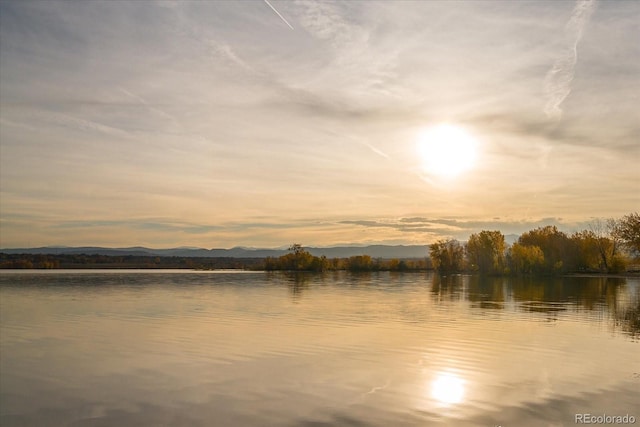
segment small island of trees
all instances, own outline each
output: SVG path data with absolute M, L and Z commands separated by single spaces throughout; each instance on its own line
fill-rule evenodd
M 352 256 L 348 258 L 334 258 L 330 259 L 324 256 L 315 256 L 308 252 L 299 243 L 294 243 L 289 249 L 290 253 L 276 258 L 272 257 L 265 258 L 264 269 L 268 271 L 282 270 L 289 271 L 301 271 L 318 272 L 334 270 L 346 270 L 354 272 L 381 271 L 414 271 L 425 270 L 429 267 L 426 259 L 392 259 L 388 260 L 379 258 L 374 259 L 368 255 L 362 255 Z

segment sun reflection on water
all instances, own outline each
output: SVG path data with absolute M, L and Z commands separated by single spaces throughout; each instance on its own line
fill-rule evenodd
M 431 397 L 438 402 L 445 405 L 451 405 L 460 403 L 463 401 L 465 393 L 465 381 L 457 375 L 447 372 L 442 372 L 437 374 L 435 378 L 431 383 Z

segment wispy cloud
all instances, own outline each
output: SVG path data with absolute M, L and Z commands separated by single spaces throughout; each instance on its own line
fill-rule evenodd
M 69 114 L 42 110 L 26 111 L 21 119 L 26 127 L 32 125 L 34 129 L 43 125 L 95 134 L 101 134 L 106 135 L 120 139 L 126 139 L 131 137 L 131 133 L 119 128 Z
M 152 105 L 146 100 L 140 96 L 120 87 L 119 89 L 124 95 L 137 101 L 141 104 L 151 112 L 157 114 L 165 119 L 167 119 L 175 125 L 181 128 L 182 127 L 176 118 L 165 111 L 156 107 Z
M 563 113 L 561 105 L 571 92 L 578 55 L 578 45 L 583 35 L 585 28 L 589 21 L 596 7 L 596 0 L 578 0 L 574 8 L 570 19 L 565 28 L 566 44 L 561 55 L 556 61 L 551 69 L 547 74 L 545 80 L 545 92 L 547 100 L 544 110 L 548 117 L 554 119 L 560 119 Z
M 277 14 L 286 25 L 290 27 L 290 29 L 294 30 L 293 26 L 284 18 L 268 0 L 264 0 L 265 3 Z
M 496 218 L 489 220 L 482 220 L 456 219 L 412 217 L 408 218 L 365 220 L 345 220 L 338 223 L 358 226 L 363 228 L 384 229 L 394 230 L 402 233 L 419 234 L 424 236 L 424 241 L 428 243 L 432 242 L 439 238 L 455 238 L 466 241 L 470 234 L 485 230 L 499 230 L 506 235 L 518 235 L 526 231 L 549 225 L 554 225 L 567 232 L 577 231 L 585 228 L 585 223 L 570 223 L 558 218 L 546 218 L 526 220 L 511 220 Z
M 536 218 L 560 217 L 576 222 L 587 216 L 619 216 L 638 205 L 637 124 L 633 86 L 637 82 L 639 45 L 635 40 L 640 2 L 506 2 L 489 0 L 481 2 L 336 2 L 332 1 L 202 2 L 0 2 L 0 170 L 1 238 L 8 244 L 133 244 L 223 246 L 275 246 L 297 241 L 310 245 L 362 242 L 426 243 L 442 235 L 463 239 L 480 227 L 513 232 L 531 227 Z M 480 161 L 471 172 L 450 183 L 425 183 L 415 145 L 418 129 L 443 121 L 462 124 L 481 140 Z M 52 225 L 75 219 L 89 221 L 75 232 Z M 40 214 L 45 218 L 4 221 L 12 214 Z M 548 120 L 543 109 L 548 100 L 549 117 L 566 112 L 564 121 Z M 546 97 L 541 86 L 548 72 Z M 361 224 L 342 220 L 376 221 Z
M 332 3 L 326 2 L 322 2 L 299 0 L 297 4 L 303 7 L 303 14 L 301 18 L 301 24 L 310 34 L 319 39 L 332 41 L 335 45 L 339 45 L 347 43 L 356 35 L 356 27 L 345 20 L 339 10 Z
M 300 24 L 313 38 L 324 42 L 323 47 L 331 56 L 331 66 L 318 70 L 318 75 L 325 81 L 331 82 L 331 88 L 322 87 L 323 92 L 340 93 L 344 99 L 367 98 L 367 104 L 371 105 L 376 97 L 386 97 L 392 94 L 398 85 L 393 80 L 396 76 L 397 54 L 401 49 L 399 45 L 390 43 L 382 49 L 373 45 L 371 40 L 374 29 L 361 23 L 348 3 L 321 2 L 304 0 L 296 1 Z

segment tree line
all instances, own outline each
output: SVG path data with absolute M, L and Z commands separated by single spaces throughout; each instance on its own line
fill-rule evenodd
M 233 258 L 229 257 L 219 258 L 213 258 L 197 257 L 128 255 L 120 256 L 93 254 L 10 254 L 0 253 L 0 269 L 106 269 L 110 268 L 151 269 L 195 269 L 202 270 L 225 269 L 261 269 L 264 262 L 264 258 Z
M 318 257 L 312 255 L 298 244 L 293 244 L 290 253 L 276 258 L 230 258 L 196 257 L 127 255 L 121 256 L 94 254 L 12 254 L 0 253 L 0 269 L 190 269 L 203 270 L 226 269 L 298 271 L 320 272 L 324 271 L 347 270 L 356 272 L 377 271 L 412 271 L 425 270 L 429 267 L 426 259 L 375 259 L 367 255 L 353 256 L 349 258 L 337 258 L 329 259 L 324 256 Z
M 640 261 L 640 214 L 632 213 L 619 219 L 599 220 L 593 221 L 587 229 L 569 235 L 552 226 L 540 227 L 522 234 L 514 244 L 508 245 L 503 234 L 496 230 L 484 230 L 471 235 L 466 243 L 453 239 L 439 240 L 429 246 L 429 256 L 422 259 L 382 259 L 364 255 L 330 259 L 324 256 L 314 256 L 296 242 L 291 246 L 288 253 L 280 257 L 254 258 L 206 258 L 202 257 L 118 256 L 79 254 L 0 254 L 0 268 L 179 268 L 208 270 L 213 269 L 241 269 L 275 271 L 306 271 L 317 272 L 341 270 L 356 272 L 383 271 L 424 271 L 432 268 L 444 273 L 461 272 L 476 272 L 488 275 L 553 275 L 574 272 L 593 272 L 616 273 L 624 272 L 631 263 Z
M 348 258 L 332 258 L 330 259 L 325 256 L 315 256 L 308 252 L 299 243 L 294 243 L 289 249 L 289 253 L 279 257 L 269 257 L 264 260 L 264 270 L 269 271 L 275 271 L 279 270 L 290 271 L 305 271 L 316 272 L 346 270 L 354 272 L 387 271 L 419 271 L 428 269 L 429 265 L 426 259 L 391 259 L 373 258 L 368 255 L 362 255 L 352 256 Z
M 438 271 L 447 272 L 475 271 L 483 274 L 498 275 L 506 274 L 529 275 L 552 275 L 573 272 L 591 272 L 620 273 L 625 271 L 630 263 L 640 257 L 640 214 L 632 213 L 619 219 L 599 220 L 593 221 L 587 229 L 568 235 L 553 226 L 540 227 L 522 234 L 512 246 L 506 244 L 504 236 L 500 231 L 485 230 L 471 235 L 465 245 L 454 239 L 440 240 L 430 245 L 429 250 L 432 265 Z

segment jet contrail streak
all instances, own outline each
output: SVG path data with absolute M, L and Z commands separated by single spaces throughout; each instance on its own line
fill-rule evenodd
M 577 48 L 583 34 L 585 28 L 596 5 L 596 0 L 577 0 L 571 17 L 566 26 L 565 31 L 568 43 L 564 50 L 563 55 L 556 60 L 553 66 L 546 76 L 544 89 L 547 97 L 547 101 L 544 110 L 548 117 L 558 119 L 562 117 L 562 112 L 561 105 L 571 92 L 571 84 L 574 77 L 575 67 L 577 60 Z
M 274 6 L 272 6 L 268 0 L 264 0 L 265 3 L 281 18 L 283 22 L 293 30 L 294 29 L 284 17 L 276 10 Z
M 370 149 L 375 153 L 385 158 L 390 159 L 389 155 L 388 155 L 379 149 L 370 144 L 366 143 L 367 142 L 363 142 L 361 143 Z

